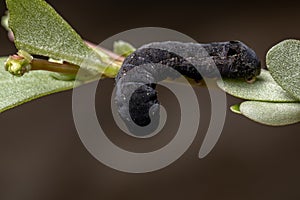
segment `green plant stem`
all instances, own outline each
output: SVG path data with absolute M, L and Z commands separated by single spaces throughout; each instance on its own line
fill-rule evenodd
M 31 62 L 30 64 L 31 66 L 31 70 L 43 70 L 55 72 L 59 72 L 59 73 L 76 75 L 80 67 L 76 65 L 69 63 L 67 63 L 65 62 L 61 64 L 61 63 L 50 62 L 46 60 L 38 59 L 34 58 Z
M 72 75 L 76 75 L 80 67 L 76 65 L 69 63 L 66 62 L 62 63 L 51 62 L 46 60 L 41 59 L 37 59 L 29 56 L 23 56 L 20 54 L 18 55 L 14 55 L 9 57 L 6 62 L 5 65 L 6 70 L 10 72 L 11 74 L 19 76 L 22 76 L 23 74 L 32 70 L 43 70 L 65 74 Z

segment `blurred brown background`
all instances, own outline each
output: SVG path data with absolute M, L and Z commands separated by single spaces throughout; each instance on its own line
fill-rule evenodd
M 202 121 L 197 138 L 187 152 L 173 164 L 159 171 L 145 174 L 127 174 L 108 168 L 91 156 L 82 144 L 78 136 L 73 122 L 71 104 L 72 92 L 68 91 L 45 97 L 0 114 L 0 200 L 71 199 L 75 200 L 118 199 L 196 199 L 211 200 L 222 199 L 226 200 L 249 199 L 273 199 L 300 199 L 299 181 L 300 175 L 299 145 L 300 137 L 299 132 L 300 124 L 283 127 L 271 127 L 260 125 L 228 111 L 226 123 L 221 138 L 211 153 L 201 161 L 197 156 L 207 127 L 209 112 L 206 105 L 209 101 L 206 90 L 198 87 Z M 123 2 L 90 0 L 80 1 L 68 1 L 48 0 L 76 30 L 86 39 L 98 43 L 115 34 L 128 29 L 147 26 L 158 26 L 177 30 L 188 35 L 201 43 L 237 39 L 245 42 L 256 51 L 264 64 L 264 55 L 271 46 L 286 38 L 300 38 L 299 13 L 300 3 L 285 1 L 280 4 L 267 2 L 202 0 L 197 3 L 185 1 L 180 2 L 128 1 Z M 124 148 L 139 151 L 145 149 L 158 148 L 169 142 L 172 136 L 167 132 L 151 139 L 141 141 L 120 133 L 109 118 L 101 122 L 111 133 L 110 138 Z M 107 97 L 113 87 L 113 80 L 105 80 L 101 82 L 104 89 L 97 96 L 98 111 L 110 117 L 109 108 L 101 109 L 111 100 Z M 15 53 L 14 46 L 7 39 L 5 31 L 0 28 L 0 56 Z M 172 95 L 161 88 L 161 102 L 169 102 Z M 176 102 L 164 106 L 176 115 L 177 109 L 171 106 L 177 106 Z M 241 101 L 228 96 L 228 106 Z M 5 2 L 0 1 L 1 16 L 5 11 Z

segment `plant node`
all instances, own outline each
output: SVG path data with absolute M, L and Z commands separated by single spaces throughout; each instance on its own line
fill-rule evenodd
M 23 51 L 17 53 L 20 55 L 15 55 L 9 56 L 6 62 L 5 63 L 5 69 L 12 74 L 16 76 L 20 76 L 24 75 L 24 73 L 28 72 L 31 70 L 31 66 L 30 64 L 32 60 L 32 57 L 27 52 Z

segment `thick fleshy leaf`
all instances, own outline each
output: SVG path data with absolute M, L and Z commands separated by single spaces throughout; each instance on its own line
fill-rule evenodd
M 32 54 L 47 56 L 55 59 L 67 61 L 74 64 L 80 65 L 92 71 L 99 72 L 103 72 L 106 66 L 96 52 L 86 45 L 82 39 L 62 17 L 48 4 L 43 0 L 6 0 L 7 5 L 9 12 L 9 26 L 12 30 L 14 34 L 16 47 Z
M 52 72 L 40 71 L 33 71 L 24 75 L 25 76 L 19 77 L 14 76 L 4 70 L 4 63 L 7 58 L 0 58 L 0 112 L 2 112 L 9 109 L 29 101 L 46 95 L 66 90 L 70 89 L 74 87 L 74 81 L 65 81 L 59 80 L 54 77 Z
M 128 56 L 133 53 L 136 49 L 129 43 L 121 40 L 117 41 L 115 41 L 113 46 L 114 52 L 115 53 L 121 56 L 127 57 Z
M 299 122 L 300 122 L 300 103 L 281 103 L 265 102 L 251 101 L 247 101 L 242 103 L 241 104 L 239 108 L 239 109 L 243 115 L 257 122 L 268 125 L 275 126 L 280 126 L 292 124 Z
M 8 21 L 9 17 L 8 12 L 6 15 L 2 16 L 1 20 L 1 24 L 7 31 L 11 31 L 10 30 L 8 26 Z
M 253 83 L 247 83 L 246 81 L 233 79 L 225 79 L 222 81 L 218 81 L 217 83 L 220 88 L 226 92 L 236 97 L 248 100 L 264 101 L 277 102 L 295 102 L 299 101 L 287 92 L 280 87 L 274 80 L 270 74 L 267 70 L 262 70 L 261 74 L 257 78 L 257 80 Z
M 286 40 L 281 42 L 270 49 L 267 54 L 266 58 L 266 62 L 271 74 L 275 80 L 281 87 L 287 91 L 295 97 L 300 100 L 300 40 L 295 40 L 289 39 L 291 40 Z
M 240 104 L 237 104 L 230 107 L 230 109 L 231 111 L 237 114 L 241 114 L 240 108 Z

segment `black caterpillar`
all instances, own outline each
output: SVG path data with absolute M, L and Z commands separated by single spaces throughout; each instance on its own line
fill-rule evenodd
M 173 42 L 161 42 L 151 43 L 141 47 L 125 59 L 119 72 L 116 78 L 116 95 L 115 100 L 119 114 L 126 124 L 131 133 L 139 135 L 144 135 L 152 132 L 157 128 L 159 121 L 159 102 L 157 98 L 156 83 L 167 78 L 177 78 L 179 73 L 174 73 L 174 69 L 181 74 L 197 81 L 201 80 L 202 76 L 210 78 L 217 77 L 215 66 L 216 66 L 220 75 L 225 78 L 240 78 L 249 80 L 259 75 L 261 67 L 259 59 L 253 50 L 240 41 L 229 41 L 227 42 L 222 42 L 205 44 Z

